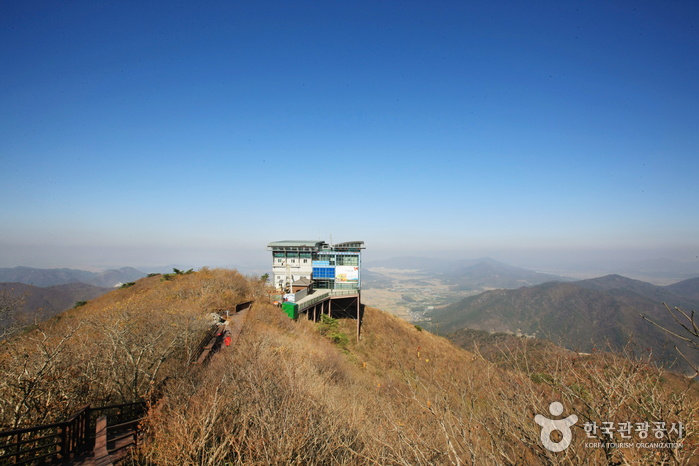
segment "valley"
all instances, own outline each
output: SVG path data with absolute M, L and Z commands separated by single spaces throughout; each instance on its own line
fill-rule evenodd
M 362 273 L 362 296 L 367 303 L 412 322 L 428 322 L 432 319 L 428 314 L 439 308 L 452 304 L 464 298 L 476 295 L 484 291 L 499 289 L 509 289 L 538 284 L 553 280 L 564 281 L 571 280 L 566 277 L 540 273 L 512 266 L 487 258 L 472 260 L 451 261 L 413 257 L 403 257 L 378 262 L 368 266 Z
M 417 270 L 409 270 L 378 268 L 373 268 L 363 272 L 364 285 L 362 291 L 362 299 L 369 305 L 380 309 L 411 322 L 418 322 L 426 319 L 425 313 L 437 307 L 454 303 L 465 297 L 480 293 L 480 291 L 453 291 L 449 285 L 443 282 L 442 278 L 431 274 L 423 273 Z M 367 274 L 371 278 L 364 278 Z

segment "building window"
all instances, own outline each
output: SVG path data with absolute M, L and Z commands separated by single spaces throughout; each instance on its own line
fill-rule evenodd
M 358 266 L 359 264 L 359 256 L 355 255 L 339 255 L 337 258 L 337 265 L 348 266 Z
M 307 259 L 303 259 L 303 263 L 306 264 L 307 263 Z

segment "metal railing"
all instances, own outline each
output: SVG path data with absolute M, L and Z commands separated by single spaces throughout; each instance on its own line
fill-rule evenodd
M 318 296 L 315 297 L 299 305 L 299 312 L 308 308 L 324 300 L 329 298 L 332 294 L 328 293 L 316 291 L 316 293 L 322 293 L 322 295 Z
M 355 289 L 334 289 L 336 290 L 331 290 L 331 294 L 333 297 L 342 296 L 352 296 L 357 295 L 359 294 L 359 290 Z
M 224 308 L 217 308 L 212 311 L 216 313 L 222 317 L 227 317 L 243 311 L 247 310 L 251 308 L 255 300 L 248 301 Z
M 359 290 L 355 289 L 345 289 L 347 290 L 317 290 L 316 293 L 322 293 L 322 295 L 316 297 L 299 305 L 299 312 L 300 312 L 320 302 L 332 297 L 349 296 L 354 296 L 359 294 Z M 329 293 L 325 292 L 329 291 Z

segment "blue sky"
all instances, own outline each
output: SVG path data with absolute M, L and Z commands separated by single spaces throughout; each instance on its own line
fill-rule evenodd
M 527 257 L 581 258 L 613 254 L 629 259 L 664 257 L 688 261 L 699 255 L 699 85 L 699 4 L 695 2 L 174 2 L 47 2 L 3 1 L 0 12 L 0 266 L 99 267 L 177 263 L 228 265 L 258 264 L 267 260 L 265 244 L 273 240 L 317 238 L 366 241 L 368 258 L 413 254 L 464 258 L 486 255 L 526 265 Z

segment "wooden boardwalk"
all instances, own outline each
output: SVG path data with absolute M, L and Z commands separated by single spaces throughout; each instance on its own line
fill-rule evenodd
M 230 347 L 234 346 L 237 342 L 239 338 L 243 328 L 248 315 L 249 309 L 247 309 L 242 311 L 235 314 L 228 319 L 228 335 L 231 339 Z M 225 345 L 224 347 L 221 349 L 225 349 Z

